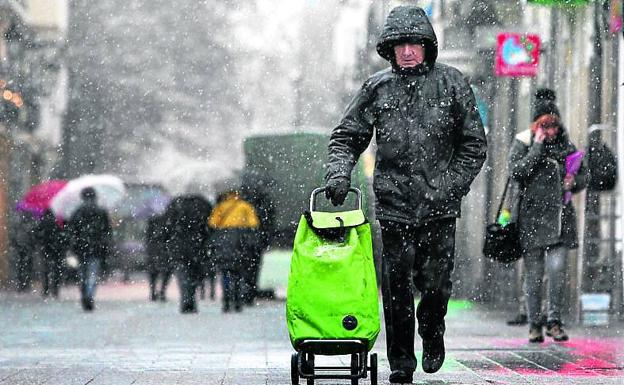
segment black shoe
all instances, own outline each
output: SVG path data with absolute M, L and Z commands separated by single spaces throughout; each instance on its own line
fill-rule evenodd
M 519 313 L 516 317 L 507 321 L 506 324 L 510 326 L 520 326 L 528 324 L 528 318 L 526 314 Z
M 442 336 L 428 339 L 423 339 L 423 344 L 422 367 L 424 372 L 429 373 L 434 373 L 438 371 L 442 366 L 444 362 L 445 358 L 445 351 L 444 340 Z
M 181 308 L 181 313 L 186 314 L 198 313 L 198 310 L 196 305 L 194 304 L 189 304 L 187 305 L 183 305 Z
M 543 328 L 541 324 L 532 324 L 530 325 L 529 334 L 529 342 L 532 343 L 540 343 L 544 342 Z
M 157 301 L 157 295 L 155 293 L 151 293 L 150 296 L 150 300 L 153 301 Z
M 560 342 L 568 341 L 569 337 L 563 328 L 561 321 L 552 321 L 547 324 L 546 335 L 553 338 L 555 341 Z
M 94 303 L 93 299 L 83 299 L 82 302 L 83 311 L 90 312 L 94 310 Z
M 404 370 L 393 370 L 389 377 L 389 382 L 392 383 L 404 383 L 408 384 L 413 382 L 413 372 L 408 371 Z

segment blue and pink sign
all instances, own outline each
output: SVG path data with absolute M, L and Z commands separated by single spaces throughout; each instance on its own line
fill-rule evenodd
M 513 77 L 526 76 L 533 77 L 537 75 L 538 71 L 539 59 L 540 39 L 538 35 L 531 34 L 509 33 L 502 33 L 497 36 L 497 46 L 495 62 L 495 72 L 496 76 L 507 77 Z

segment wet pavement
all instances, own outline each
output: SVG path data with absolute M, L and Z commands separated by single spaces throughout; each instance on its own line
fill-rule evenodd
M 128 284 L 109 282 L 99 289 L 95 313 L 89 314 L 80 311 L 77 288 L 64 288 L 60 300 L 42 300 L 38 294 L 0 293 L 0 384 L 290 384 L 290 346 L 285 324 L 284 301 L 263 301 L 241 313 L 222 314 L 219 303 L 211 300 L 201 301 L 199 314 L 183 315 L 177 311 L 177 293 L 173 285 L 169 291 L 169 303 L 152 303 L 147 301 L 147 283 L 142 280 Z M 467 301 L 453 301 L 448 317 L 447 360 L 441 371 L 432 375 L 424 374 L 419 368 L 415 374 L 415 384 L 624 384 L 624 324 L 617 323 L 608 328 L 570 328 L 571 340 L 565 343 L 528 344 L 526 340 L 527 328 L 505 326 L 503 313 L 488 311 Z M 374 349 L 380 357 L 380 383 L 387 383 L 388 371 L 383 332 Z M 348 363 L 340 357 L 324 358 L 327 363 Z M 347 384 L 347 381 L 317 381 L 322 384 Z

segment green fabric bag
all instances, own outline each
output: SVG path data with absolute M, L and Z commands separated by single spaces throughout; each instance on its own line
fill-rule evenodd
M 296 350 L 299 343 L 307 339 L 357 339 L 367 342 L 369 351 L 373 346 L 380 329 L 378 293 L 372 249 L 371 229 L 360 209 L 338 213 L 312 212 L 301 217 L 295 237 L 289 277 L 286 308 L 288 328 L 292 345 Z M 340 230 L 341 226 L 343 231 L 341 237 L 323 236 L 323 230 Z

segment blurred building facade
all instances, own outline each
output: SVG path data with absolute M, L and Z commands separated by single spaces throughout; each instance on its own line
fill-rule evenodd
M 0 286 L 8 284 L 11 277 L 11 263 L 14 254 L 10 240 L 13 236 L 15 218 L 14 203 L 34 184 L 48 176 L 54 164 L 60 136 L 60 123 L 63 107 L 62 39 L 66 24 L 66 0 L 0 0 L 0 229 Z
M 454 292 L 459 296 L 479 299 L 503 306 L 519 297 L 520 290 L 517 267 L 505 268 L 481 257 L 485 223 L 492 222 L 507 179 L 506 164 L 511 142 L 516 133 L 529 127 L 530 101 L 536 88 L 546 86 L 555 90 L 562 117 L 573 141 L 582 149 L 586 149 L 590 125 L 599 123 L 611 128 L 602 134 L 603 140 L 614 150 L 624 151 L 622 108 L 622 64 L 621 57 L 622 33 L 609 33 L 608 16 L 615 1 L 603 0 L 576 7 L 556 6 L 540 6 L 517 0 L 443 0 L 381 1 L 352 0 L 344 2 L 344 14 L 335 39 L 337 47 L 350 47 L 355 58 L 341 62 L 345 85 L 345 100 L 349 99 L 367 77 L 387 65 L 375 53 L 375 43 L 387 14 L 395 5 L 412 4 L 422 6 L 429 14 L 439 39 L 440 49 L 438 61 L 458 67 L 470 79 L 487 131 L 489 146 L 487 163 L 463 204 L 464 217 L 458 222 L 457 255 Z M 622 235 L 622 211 L 623 191 L 620 184 L 615 191 L 597 194 L 599 213 L 587 221 L 585 213 L 586 192 L 575 197 L 579 223 L 580 249 L 570 252 L 568 262 L 570 320 L 578 319 L 580 291 L 612 291 L 615 306 L 621 302 Z M 494 76 L 494 65 L 497 34 L 504 32 L 532 33 L 540 36 L 541 42 L 539 73 L 536 78 L 504 78 Z M 587 265 L 593 265 L 597 274 L 607 275 L 601 287 L 588 287 L 587 282 L 595 280 Z M 600 231 L 584 237 L 592 218 Z M 598 245 L 588 251 L 588 242 Z M 619 137 L 614 128 L 619 124 Z M 359 17 L 360 23 L 352 21 Z

